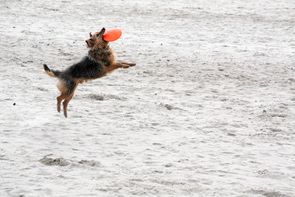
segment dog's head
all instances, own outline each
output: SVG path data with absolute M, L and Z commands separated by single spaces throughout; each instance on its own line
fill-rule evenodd
M 89 34 L 90 38 L 85 41 L 86 43 L 88 48 L 103 48 L 107 46 L 108 44 L 108 42 L 104 40 L 103 39 L 103 35 L 105 32 L 105 28 L 103 28 L 98 32 L 96 32 L 92 34 L 91 31 Z

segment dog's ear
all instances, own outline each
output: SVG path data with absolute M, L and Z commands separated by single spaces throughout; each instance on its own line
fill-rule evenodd
M 98 37 L 102 36 L 105 32 L 105 28 L 102 28 L 98 34 L 97 33 L 97 37 Z

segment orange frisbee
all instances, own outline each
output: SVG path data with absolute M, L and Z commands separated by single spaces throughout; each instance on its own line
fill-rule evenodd
M 111 42 L 116 40 L 120 38 L 122 34 L 122 31 L 120 29 L 116 28 L 111 28 L 113 29 L 107 29 L 105 33 L 103 35 L 103 39 L 106 41 Z

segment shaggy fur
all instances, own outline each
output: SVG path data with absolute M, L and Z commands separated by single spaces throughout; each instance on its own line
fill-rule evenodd
M 57 111 L 60 112 L 61 110 L 61 103 L 63 104 L 63 108 L 64 116 L 67 117 L 67 107 L 74 94 L 75 89 L 77 88 L 78 84 L 91 80 L 102 77 L 109 73 L 118 68 L 128 68 L 136 65 L 133 63 L 129 63 L 121 61 L 120 62 L 116 61 L 112 50 L 109 46 L 107 41 L 103 41 L 103 35 L 105 31 L 105 28 L 102 28 L 102 30 L 93 34 L 89 33 L 90 37 L 86 42 L 89 49 L 88 55 L 84 57 L 81 61 L 69 67 L 63 71 L 59 71 L 50 69 L 46 64 L 43 65 L 45 71 L 49 76 L 58 78 L 59 82 L 57 86 L 61 94 L 57 98 Z

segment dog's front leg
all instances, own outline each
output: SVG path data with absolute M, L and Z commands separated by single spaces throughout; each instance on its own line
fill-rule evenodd
M 117 63 L 116 63 L 118 66 L 118 68 L 127 68 L 132 67 L 136 65 L 136 63 L 130 63 L 123 61 L 117 61 Z

